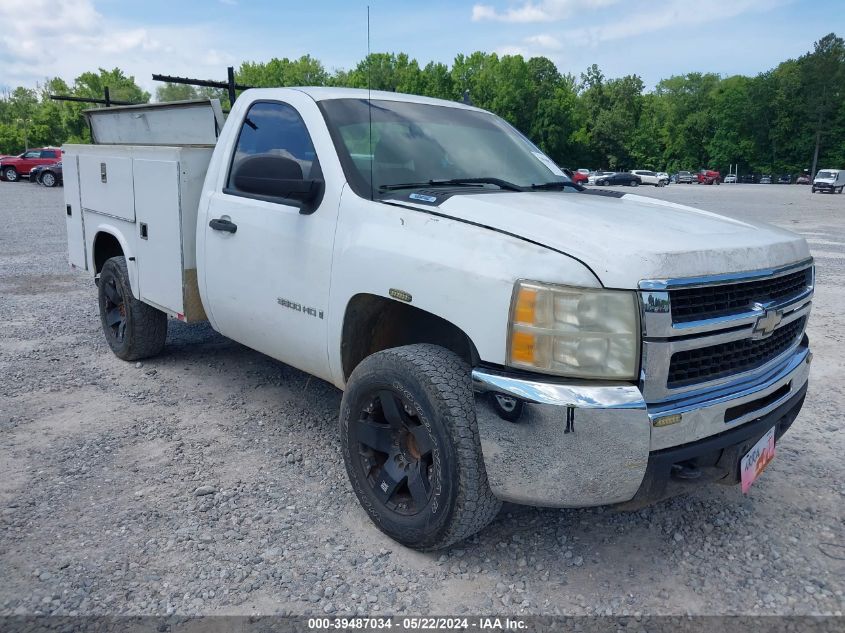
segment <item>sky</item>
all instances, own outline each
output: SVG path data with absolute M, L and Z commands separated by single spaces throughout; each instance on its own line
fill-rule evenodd
M 120 67 L 146 89 L 154 93 L 153 73 L 225 80 L 226 66 L 308 54 L 321 60 L 328 70 L 353 67 L 367 52 L 367 8 L 369 4 L 372 52 L 406 52 L 423 66 L 431 60 L 450 64 L 456 54 L 480 51 L 550 57 L 562 72 L 577 75 L 596 62 L 608 78 L 637 73 L 650 88 L 662 78 L 694 71 L 754 75 L 808 51 L 817 39 L 832 31 L 845 37 L 845 2 L 834 0 L 464 0 L 309 0 L 26 0 L 0 0 L 0 90 L 20 85 L 34 87 L 49 77 L 60 76 L 69 82 L 86 70 Z

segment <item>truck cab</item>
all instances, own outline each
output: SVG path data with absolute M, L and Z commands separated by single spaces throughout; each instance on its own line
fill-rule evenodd
M 338 440 L 353 490 L 378 529 L 422 551 L 443 548 L 475 533 L 495 517 L 502 501 L 559 507 L 606 505 L 638 507 L 705 482 L 748 485 L 763 467 L 747 458 L 780 439 L 799 413 L 807 388 L 811 356 L 806 331 L 814 285 L 814 269 L 805 240 L 789 232 L 628 193 L 589 190 L 571 181 L 553 160 L 505 121 L 473 106 L 409 95 L 334 88 L 288 88 L 245 91 L 224 121 L 215 102 L 110 109 L 90 114 L 96 145 L 64 148 L 70 261 L 95 276 L 105 340 L 126 361 L 155 355 L 164 347 L 168 316 L 190 322 L 207 319 L 222 334 L 343 389 Z

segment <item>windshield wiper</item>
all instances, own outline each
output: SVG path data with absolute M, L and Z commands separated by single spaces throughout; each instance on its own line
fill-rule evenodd
M 580 192 L 584 187 L 572 181 L 553 181 L 551 182 L 537 184 L 533 184 L 529 187 L 533 190 L 543 191 L 544 190 L 562 190 L 566 187 L 572 187 Z
M 498 178 L 490 177 L 471 177 L 469 178 L 460 178 L 440 180 L 431 180 L 423 182 L 411 183 L 403 183 L 384 185 L 379 186 L 379 191 L 386 191 L 402 189 L 429 187 L 460 186 L 467 186 L 489 184 L 497 186 L 504 190 L 521 192 L 526 190 L 523 187 Z

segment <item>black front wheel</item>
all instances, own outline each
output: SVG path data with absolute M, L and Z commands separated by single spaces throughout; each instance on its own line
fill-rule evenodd
M 11 167 L 3 169 L 3 175 L 5 179 L 10 182 L 15 182 L 19 180 L 19 175 L 16 169 Z
M 57 183 L 57 178 L 53 173 L 48 171 L 43 173 L 40 178 L 39 181 L 41 184 L 47 187 L 55 187 Z
M 432 345 L 412 345 L 381 351 L 366 358 L 352 373 L 342 400 L 340 420 L 341 442 L 345 465 L 355 494 L 375 525 L 392 538 L 410 547 L 425 551 L 445 548 L 481 530 L 495 517 L 501 505 L 488 485 L 475 418 L 475 404 L 469 366 L 451 351 Z
M 132 295 L 126 261 L 124 256 L 110 258 L 105 262 L 99 278 L 98 295 L 102 327 L 107 341 L 114 354 L 123 360 L 132 361 L 157 355 L 164 347 L 167 331 L 167 315 L 137 299 Z

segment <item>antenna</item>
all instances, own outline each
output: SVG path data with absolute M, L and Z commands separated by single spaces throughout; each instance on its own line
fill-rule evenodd
M 372 114 L 371 91 L 371 65 L 372 61 L 371 57 L 370 40 L 370 7 L 368 4 L 367 10 L 367 94 L 369 129 L 370 173 L 370 178 L 371 200 L 374 200 L 374 187 L 373 174 L 374 152 L 372 132 Z

